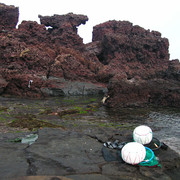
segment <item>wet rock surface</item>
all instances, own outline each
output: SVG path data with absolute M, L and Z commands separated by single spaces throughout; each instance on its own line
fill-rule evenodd
M 55 98 L 37 100 L 34 99 L 0 98 L 0 154 L 1 154 L 0 169 L 1 179 L 19 179 L 38 178 L 42 180 L 55 178 L 83 179 L 130 179 L 134 178 L 139 179 L 178 179 L 180 170 L 180 157 L 178 153 L 172 150 L 170 144 L 168 150 L 162 149 L 154 151 L 162 167 L 155 167 L 153 168 L 129 165 L 123 162 L 120 156 L 120 151 L 104 147 L 103 143 L 109 141 L 113 142 L 118 139 L 121 142 L 129 142 L 133 141 L 132 136 L 133 129 L 138 125 L 149 121 L 153 124 L 149 124 L 156 136 L 162 139 L 169 134 L 158 136 L 158 131 L 166 128 L 162 125 L 167 123 L 164 116 L 172 119 L 177 120 L 180 116 L 178 108 L 168 115 L 164 115 L 157 112 L 152 113 L 155 109 L 122 109 L 119 113 L 110 111 L 100 104 L 101 97 L 77 97 Z M 21 139 L 26 137 L 31 134 L 38 134 L 38 139 L 31 145 L 21 143 Z M 164 119 L 163 123 L 152 121 L 155 117 Z M 171 132 L 171 136 L 178 136 L 178 130 Z M 14 128 L 9 124 L 19 122 Z M 20 125 L 27 123 L 25 127 Z M 57 128 L 51 128 L 53 124 Z M 39 125 L 39 121 L 44 122 Z M 170 134 L 170 127 L 168 129 Z
M 39 138 L 35 143 L 29 146 L 24 144 L 8 142 L 8 140 L 17 137 L 17 134 L 7 134 L 1 135 L 1 145 L 0 149 L 1 153 L 1 158 L 0 167 L 1 178 L 7 178 L 18 179 L 18 177 L 27 176 L 45 175 L 48 176 L 64 176 L 71 179 L 132 179 L 133 176 L 137 179 L 155 179 L 159 178 L 164 179 L 178 179 L 180 160 L 178 155 L 170 149 L 166 150 L 161 150 L 157 153 L 161 161 L 162 168 L 158 167 L 152 168 L 129 165 L 121 161 L 114 161 L 108 162 L 104 160 L 102 153 L 103 144 L 96 139 L 91 137 L 86 133 L 57 129 L 45 128 L 38 131 Z M 104 133 L 104 138 L 108 139 L 113 133 L 113 131 L 106 129 L 106 133 Z M 126 133 L 127 137 L 120 135 L 115 136 L 121 140 L 130 140 L 126 138 L 131 136 Z M 94 135 L 103 134 L 98 127 L 94 132 Z M 112 151 L 117 152 L 114 150 L 110 150 Z

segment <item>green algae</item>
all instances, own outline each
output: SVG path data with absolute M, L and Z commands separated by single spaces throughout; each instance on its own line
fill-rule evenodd
M 9 127 L 22 128 L 26 128 L 31 131 L 34 129 L 36 129 L 46 127 L 57 128 L 61 128 L 59 127 L 64 128 L 60 125 L 58 125 L 47 122 L 46 121 L 38 120 L 35 115 L 29 114 L 21 114 L 23 115 L 16 116 L 16 119 L 11 121 L 8 125 Z
M 46 114 L 47 115 L 53 112 L 54 111 L 50 108 L 43 108 L 45 109 L 40 109 L 40 113 L 38 114 Z
M 137 125 L 132 125 L 129 123 L 124 123 L 122 124 L 110 122 L 104 122 L 106 123 L 101 122 L 101 123 L 98 122 L 96 123 L 98 127 L 105 127 L 117 129 L 126 129 L 131 130 L 135 128 L 136 126 Z
M 96 107 L 92 106 L 93 107 L 87 106 L 89 107 L 78 106 L 74 106 L 69 109 L 63 110 L 62 110 L 56 113 L 61 117 L 75 115 L 85 115 L 91 112 L 92 112 L 96 111 Z
M 67 116 L 72 115 L 79 113 L 79 110 L 75 109 L 70 109 L 68 110 L 64 110 L 60 111 L 56 114 L 59 114 L 57 115 L 61 117 L 64 116 L 69 115 Z
M 0 116 L 0 121 L 3 122 L 1 121 L 6 121 L 8 119 L 5 117 Z
M 76 103 L 75 102 L 75 100 L 71 99 L 63 99 L 62 102 L 72 104 Z M 58 100 L 57 102 L 59 102 Z
M 76 110 L 78 114 L 87 114 L 88 113 L 87 110 L 82 107 L 78 106 L 74 106 L 74 110 Z M 73 109 L 72 108 L 72 110 L 73 110 Z
M 9 142 L 12 142 L 17 143 L 21 142 L 21 138 L 17 138 L 9 140 Z
M 136 127 L 136 125 L 142 124 L 147 119 L 150 112 L 155 110 L 151 107 L 139 108 L 121 108 L 117 111 L 111 108 L 107 108 L 103 106 L 100 102 L 100 97 L 61 97 L 56 98 L 51 98 L 40 100 L 33 100 L 25 99 L 21 100 L 17 99 L 13 100 L 13 102 L 3 103 L 0 106 L 0 121 L 2 126 L 6 126 L 15 127 L 23 130 L 32 130 L 37 129 L 43 127 L 66 127 L 79 129 L 80 126 L 85 128 L 89 126 L 96 127 L 101 127 L 119 129 L 132 129 Z M 161 111 L 160 107 L 157 111 Z M 13 127 L 13 132 L 15 130 Z
M 8 108 L 4 106 L 0 106 L 0 112 L 4 112 L 7 111 Z

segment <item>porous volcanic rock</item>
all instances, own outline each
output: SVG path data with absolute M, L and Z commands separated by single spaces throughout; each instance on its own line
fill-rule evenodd
M 83 15 L 78 15 L 71 13 L 69 13 L 65 15 L 44 16 L 39 15 L 40 20 L 41 24 L 43 24 L 47 27 L 50 34 L 51 41 L 57 45 L 59 45 L 59 44 L 67 47 L 71 47 L 79 49 L 83 46 L 83 42 L 82 38 L 78 35 L 77 34 L 77 27 L 82 24 L 85 24 L 88 19 L 88 17 Z
M 5 79 L 0 76 L 0 93 L 1 95 L 4 91 L 4 90 L 8 83 Z
M 87 16 L 72 14 L 74 13 L 68 13 L 70 14 L 59 16 L 61 15 L 55 15 L 51 17 L 47 16 L 39 16 L 42 24 L 32 21 L 23 21 L 18 27 L 18 29 L 9 29 L 0 33 L 1 40 L 0 45 L 0 75 L 2 76 L 1 87 L 1 93 L 21 96 L 32 97 L 52 96 L 63 95 L 69 95 L 73 93 L 77 95 L 97 93 L 98 94 L 106 90 L 106 86 L 96 80 L 96 74 L 102 65 L 94 54 L 87 52 L 81 38 L 77 34 L 77 26 L 84 23 L 88 20 Z M 3 5 L 3 8 L 11 10 L 11 7 Z M 72 80 L 75 85 L 69 85 Z M 53 27 L 48 30 L 47 26 Z M 33 83 L 29 86 L 30 81 Z M 86 90 L 81 90 L 85 87 Z M 81 85 L 85 82 L 84 86 Z M 76 88 L 73 91 L 72 88 Z
M 141 27 L 137 26 L 133 26 L 132 23 L 125 21 L 110 21 L 105 23 L 95 26 L 93 30 L 93 41 L 100 41 L 102 50 L 97 56 L 102 63 L 109 66 L 110 69 L 116 73 L 119 71 L 124 71 L 122 72 L 127 78 L 136 77 L 134 76 L 139 75 L 144 79 L 149 77 L 153 75 L 154 71 L 161 71 L 161 69 L 167 68 L 169 61 L 169 51 L 168 53 L 169 43 L 167 38 L 161 38 L 161 34 L 158 32 L 146 30 Z
M 18 8 L 1 4 L 0 8 L 2 16 L 0 16 L 0 63 L 0 75 L 1 79 L 0 84 L 0 93 L 13 95 L 33 97 L 69 95 L 81 95 L 105 93 L 108 87 L 108 98 L 105 104 L 110 107 L 138 106 L 142 106 L 153 103 L 153 104 L 169 106 L 180 106 L 180 65 L 179 60 L 169 60 L 169 43 L 167 38 L 162 38 L 160 32 L 147 30 L 139 26 L 133 24 L 127 21 L 109 21 L 98 25 L 93 28 L 93 42 L 87 44 L 83 44 L 83 40 L 77 33 L 78 26 L 86 23 L 89 17 L 82 15 L 78 15 L 71 13 L 64 15 L 43 16 L 39 15 L 41 24 L 31 21 L 24 21 L 15 29 L 18 19 Z
M 105 65 L 98 73 L 98 77 L 100 81 L 109 82 L 108 88 L 109 92 L 108 94 L 107 105 L 111 107 L 134 106 L 144 105 L 151 103 L 161 105 L 180 106 L 180 84 L 179 80 L 180 64 L 178 60 L 169 61 L 169 50 L 168 52 L 169 44 L 168 39 L 162 38 L 160 32 L 146 30 L 139 26 L 133 26 L 132 23 L 125 21 L 109 21 L 102 24 L 95 26 L 93 30 L 93 41 L 101 43 L 101 51 L 97 56 L 100 61 Z
M 1 19 L 0 26 L 0 31 L 2 32 L 13 29 L 15 28 L 18 22 L 19 13 L 19 9 L 17 7 L 13 6 L 7 6 L 4 4 L 0 3 L 0 21 Z

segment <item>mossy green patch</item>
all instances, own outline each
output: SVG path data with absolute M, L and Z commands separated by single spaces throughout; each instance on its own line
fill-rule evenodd
M 67 115 L 69 115 L 76 114 L 80 111 L 76 109 L 71 109 L 67 110 L 63 110 L 58 112 L 58 115 L 61 117 Z
M 74 109 L 77 110 L 78 113 L 81 114 L 87 114 L 88 113 L 87 110 L 82 107 L 78 106 L 75 106 Z
M 37 129 L 43 127 L 47 127 L 56 128 L 60 127 L 63 128 L 62 126 L 54 124 L 40 120 L 37 119 L 35 115 L 28 114 L 22 115 L 16 116 L 16 119 L 12 121 L 7 125 L 11 127 L 26 128 L 30 130 Z
M 121 129 L 130 129 L 130 130 L 135 128 L 135 126 L 133 125 L 128 124 L 130 123 L 124 124 L 123 124 L 108 122 L 109 123 L 105 122 L 107 123 L 97 123 L 97 126 L 102 127 L 107 127 Z
M 38 114 L 49 114 L 53 112 L 51 108 L 46 108 L 44 109 L 40 109 L 40 113 Z
M 60 117 L 64 116 L 73 115 L 81 115 L 86 114 L 90 112 L 95 111 L 95 108 L 93 107 L 85 107 L 79 106 L 75 106 L 69 109 L 65 110 L 64 110 L 57 112 Z
M 71 99 L 63 99 L 62 101 L 66 103 L 69 103 L 74 104 L 75 100 Z
M 84 99 L 83 103 L 89 103 L 96 102 L 98 100 L 95 98 L 89 98 L 85 100 Z
M 0 119 L 1 123 L 2 121 L 7 122 L 11 119 L 12 116 L 6 112 L 2 113 L 0 113 Z
M 15 142 L 16 143 L 21 142 L 22 139 L 20 138 L 16 138 L 8 141 L 11 142 Z
M 0 113 L 3 112 L 7 112 L 8 108 L 4 106 L 0 106 Z
M 8 119 L 5 117 L 0 116 L 0 121 L 6 121 Z

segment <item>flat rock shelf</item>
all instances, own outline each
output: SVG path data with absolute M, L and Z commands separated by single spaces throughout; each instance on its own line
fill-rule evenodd
M 1 179 L 8 179 L 25 180 L 38 179 L 42 180 L 49 179 L 65 179 L 82 180 L 86 179 L 91 180 L 100 180 L 133 179 L 178 179 L 180 170 L 180 157 L 178 153 L 173 150 L 169 144 L 168 150 L 160 149 L 154 154 L 158 157 L 162 167 L 156 167 L 152 168 L 139 166 L 128 165 L 121 160 L 120 155 L 116 150 L 107 148 L 107 152 L 117 158 L 109 161 L 105 160 L 103 153 L 103 143 L 107 141 L 113 141 L 117 139 L 121 142 L 128 142 L 132 141 L 132 133 L 134 128 L 142 123 L 151 125 L 152 129 L 156 136 L 161 135 L 158 138 L 162 139 L 162 132 L 165 127 L 157 123 L 157 127 L 152 123 L 156 116 L 157 122 L 160 117 L 164 119 L 163 112 L 167 113 L 175 118 L 180 115 L 178 109 L 164 110 L 151 107 L 147 108 L 122 108 L 117 112 L 102 106 L 101 101 L 102 97 L 98 96 L 89 97 L 83 96 L 76 96 L 72 97 L 64 97 L 40 99 L 29 99 L 9 98 L 1 97 L 0 106 L 0 129 L 1 133 L 0 138 L 0 156 L 1 154 L 0 169 Z M 37 134 L 38 138 L 32 145 L 21 143 L 20 139 L 30 134 Z M 29 122 L 33 121 L 33 125 Z M 13 124 L 17 126 L 10 126 Z

